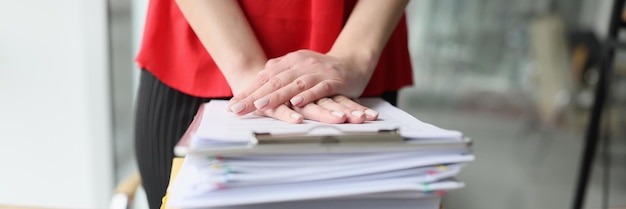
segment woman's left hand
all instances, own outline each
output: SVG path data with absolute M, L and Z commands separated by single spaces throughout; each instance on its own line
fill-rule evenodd
M 323 98 L 336 95 L 343 95 L 353 98 L 361 95 L 370 79 L 372 73 L 368 61 L 355 60 L 331 54 L 324 54 L 308 50 L 299 50 L 278 58 L 272 59 L 267 62 L 264 69 L 258 75 L 258 80 L 253 84 L 249 85 L 231 99 L 228 106 L 228 110 L 238 115 L 243 115 L 255 111 L 263 111 L 273 109 L 288 102 L 295 107 L 299 108 Z

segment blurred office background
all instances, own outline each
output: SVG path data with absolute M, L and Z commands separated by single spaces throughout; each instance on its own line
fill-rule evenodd
M 593 33 L 600 38 L 605 37 L 613 1 L 601 0 L 520 0 L 516 1 L 502 0 L 417 0 L 410 3 L 411 50 L 413 58 L 415 87 L 403 91 L 400 106 L 419 118 L 447 128 L 461 130 L 475 141 L 476 162 L 469 165 L 459 177 L 467 183 L 467 187 L 444 197 L 445 208 L 509 208 L 513 209 L 532 208 L 570 208 L 581 158 L 582 145 L 593 98 L 593 90 L 597 81 L 597 65 L 583 71 L 577 61 L 581 46 L 595 47 L 588 34 Z M 587 195 L 586 208 L 602 208 L 603 195 L 608 197 L 607 205 L 624 207 L 626 203 L 626 146 L 625 133 L 624 72 L 626 61 L 619 52 L 616 58 L 612 101 L 607 107 L 611 110 L 604 115 L 611 132 L 610 153 L 612 157 L 608 192 L 603 194 L 602 161 L 597 157 Z
M 595 57 L 592 33 L 601 40 L 606 34 L 613 0 L 412 0 L 407 9 L 415 86 L 401 91 L 399 106 L 419 118 L 445 128 L 460 130 L 473 139 L 477 158 L 459 177 L 468 187 L 450 193 L 444 199 L 445 208 L 508 209 L 567 208 L 571 205 L 594 88 L 597 81 L 597 66 L 580 67 Z M 133 60 L 139 46 L 148 0 L 59 0 L 0 1 L 0 163 L 3 167 L 0 177 L 0 204 L 42 206 L 57 208 L 108 208 L 113 186 L 136 171 L 133 149 L 133 104 L 138 72 Z M 595 160 L 585 208 L 601 208 L 604 199 L 609 206 L 626 206 L 626 154 L 625 79 L 626 59 L 619 52 L 616 58 L 611 98 L 603 127 L 610 133 L 610 146 L 606 152 L 612 157 L 608 187 L 603 187 L 604 165 L 600 157 Z M 139 192 L 136 203 L 138 208 L 147 208 Z

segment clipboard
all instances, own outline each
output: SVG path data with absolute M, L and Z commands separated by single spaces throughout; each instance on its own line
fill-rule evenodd
M 392 151 L 405 151 L 418 150 L 422 151 L 455 150 L 466 150 L 471 153 L 472 139 L 465 137 L 452 140 L 405 139 L 400 133 L 399 129 L 389 129 L 367 132 L 347 132 L 337 129 L 338 134 L 328 135 L 311 135 L 307 133 L 293 134 L 288 134 L 252 133 L 250 142 L 234 145 L 225 145 L 206 147 L 194 147 L 190 146 L 191 138 L 202 122 L 202 116 L 204 111 L 204 104 L 199 109 L 189 127 L 180 140 L 175 146 L 174 151 L 175 155 L 181 157 L 188 155 L 222 155 L 227 156 L 248 155 L 252 154 L 257 155 L 304 154 L 337 153 L 389 152 Z M 312 128 L 333 128 L 333 126 L 323 126 Z M 313 131 L 312 129 L 307 132 Z
M 280 134 L 274 135 L 267 133 L 254 133 L 254 137 L 248 144 L 244 145 L 201 147 L 190 147 L 187 154 L 194 155 L 214 155 L 229 156 L 252 155 L 310 154 L 337 153 L 391 152 L 394 151 L 417 151 L 468 150 L 471 148 L 472 140 L 466 137 L 459 140 L 408 140 L 403 138 L 398 129 L 380 130 L 376 132 L 352 132 L 335 135 L 314 135 L 292 134 Z

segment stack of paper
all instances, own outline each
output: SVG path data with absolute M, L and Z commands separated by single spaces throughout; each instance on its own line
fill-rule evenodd
M 439 197 L 447 191 L 464 187 L 463 183 L 453 179 L 466 163 L 473 160 L 468 141 L 459 132 L 442 129 L 423 122 L 379 99 L 362 99 L 360 103 L 380 112 L 380 120 L 358 124 L 324 124 L 308 120 L 301 124 L 288 124 L 274 119 L 252 115 L 237 117 L 225 111 L 226 101 L 212 101 L 204 105 L 197 126 L 191 134 L 190 151 L 177 177 L 169 189 L 169 206 L 181 208 L 290 208 L 318 208 L 322 207 L 337 208 L 351 207 L 368 208 L 415 208 L 420 205 L 426 208 L 438 208 Z M 376 133 L 381 130 L 397 130 L 402 137 L 400 142 L 387 141 L 386 137 L 376 142 L 350 143 L 296 143 L 264 144 L 256 140 L 255 133 L 268 133 L 274 136 L 294 136 L 294 142 L 298 142 L 300 136 L 340 136 L 355 133 Z

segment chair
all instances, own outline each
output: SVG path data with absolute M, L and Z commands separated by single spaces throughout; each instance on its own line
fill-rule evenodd
M 141 179 L 138 171 L 135 172 L 118 183 L 111 198 L 110 209 L 127 209 L 132 208 L 135 202 L 136 193 L 141 187 Z

